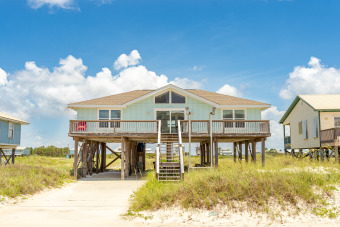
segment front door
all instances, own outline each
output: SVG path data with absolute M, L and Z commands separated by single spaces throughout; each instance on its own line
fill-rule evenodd
M 161 120 L 161 132 L 164 133 L 177 133 L 178 121 L 179 120 L 184 120 L 184 111 L 178 110 L 170 110 L 168 111 L 156 111 L 156 118 L 157 120 Z

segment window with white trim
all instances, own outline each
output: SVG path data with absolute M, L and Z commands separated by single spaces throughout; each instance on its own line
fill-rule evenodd
M 245 120 L 245 110 L 223 110 L 223 120 Z M 232 127 L 240 128 L 244 128 L 245 126 L 245 122 L 226 122 L 225 125 L 226 128 L 234 128 Z
M 170 103 L 170 92 L 165 92 L 167 93 L 164 93 L 155 97 L 155 103 L 160 104 L 166 103 Z
M 182 104 L 186 103 L 186 97 L 177 93 L 172 91 L 167 91 L 169 92 L 166 92 L 157 96 L 155 96 L 155 104 L 170 104 L 168 103 L 177 104 Z
M 177 93 L 173 92 L 171 92 L 171 103 L 175 103 L 173 104 L 180 103 L 185 103 L 185 96 L 183 96 Z
M 336 127 L 340 127 L 340 117 L 334 117 L 334 126 Z
M 109 126 L 108 122 L 106 121 L 113 120 L 121 120 L 121 110 L 99 110 L 99 120 L 105 122 L 100 122 L 99 125 L 100 128 L 108 128 Z M 120 126 L 120 122 L 111 122 L 110 127 L 112 128 L 114 127 L 119 128 Z
M 121 120 L 121 111 L 119 110 L 111 110 L 110 117 L 111 120 L 119 120 L 117 121 Z M 111 122 L 111 127 L 120 128 L 120 122 Z
M 14 136 L 14 124 L 11 122 L 9 122 L 8 137 L 10 139 L 12 139 Z

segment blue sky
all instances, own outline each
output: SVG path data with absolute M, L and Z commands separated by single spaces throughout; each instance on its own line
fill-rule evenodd
M 67 97 L 61 100 L 51 99 L 51 104 L 59 105 L 52 114 L 37 104 L 45 95 L 34 90 L 48 86 L 36 78 L 45 77 L 46 69 L 54 75 L 54 70 L 60 66 L 60 59 L 66 59 L 70 55 L 83 61 L 76 66 L 83 67 L 80 74 L 85 77 L 94 76 L 105 68 L 109 69 L 112 75 L 120 75 L 121 71 L 114 69 L 113 64 L 121 54 L 129 55 L 132 50 L 137 50 L 140 55 L 139 64 L 159 76 L 163 74 L 172 82 L 177 78 L 185 78 L 205 90 L 217 91 L 226 84 L 236 89 L 239 96 L 272 104 L 273 108 L 264 115 L 268 118 L 277 121 L 297 93 L 339 93 L 340 85 L 334 85 L 334 80 L 339 78 L 340 42 L 340 16 L 338 12 L 340 1 L 294 0 L 289 1 L 269 0 L 199 1 L 188 0 L 184 1 L 168 0 L 159 1 L 135 0 L 72 0 L 0 0 L 0 70 L 0 96 L 1 100 L 13 98 L 18 100 L 16 104 L 1 105 L 0 110 L 29 120 L 32 124 L 24 128 L 22 145 L 31 146 L 56 142 L 60 145 L 67 145 L 71 141 L 67 139 L 68 115 L 57 113 L 67 101 Z M 19 81 L 24 75 L 33 78 L 32 83 L 37 83 L 37 87 L 32 86 L 28 92 L 16 97 L 8 96 L 5 91 L 27 85 Z M 317 85 L 326 74 L 331 89 L 320 89 Z M 39 70 L 32 71 L 26 63 L 34 61 Z M 272 146 L 279 148 L 279 135 L 272 139 Z M 1 71 L 7 82 L 1 87 Z M 46 129 L 46 124 L 50 128 L 54 128 L 53 133 Z M 55 86 L 61 92 L 65 92 L 62 87 Z M 66 62 L 76 62 L 70 59 Z M 90 93 L 95 96 L 100 93 Z M 234 94 L 227 91 L 223 93 Z

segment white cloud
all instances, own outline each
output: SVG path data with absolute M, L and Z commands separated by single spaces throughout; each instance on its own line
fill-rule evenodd
M 96 3 L 100 5 L 110 4 L 115 0 L 92 0 L 94 1 L 98 2 Z
M 199 66 L 195 65 L 192 69 L 194 71 L 202 71 L 203 70 L 203 66 Z
M 141 57 L 138 51 L 137 50 L 133 50 L 129 55 L 124 54 L 120 55 L 116 61 L 114 63 L 114 68 L 117 70 L 119 70 L 123 68 L 127 68 L 129 66 L 133 66 L 139 64 L 141 60 Z
M 66 105 L 69 103 L 105 96 L 137 89 L 156 89 L 171 83 L 184 88 L 200 88 L 202 83 L 185 78 L 176 78 L 169 82 L 168 77 L 162 74 L 158 75 L 154 72 L 148 70 L 144 65 L 132 66 L 123 69 L 116 75 L 112 75 L 111 70 L 105 67 L 94 76 L 86 76 L 87 66 L 84 65 L 81 58 L 76 58 L 70 55 L 64 59 L 60 59 L 59 66 L 55 67 L 51 70 L 45 67 L 38 66 L 35 62 L 31 61 L 25 63 L 25 68 L 8 75 L 5 71 L 0 71 L 1 79 L 7 77 L 0 90 L 0 98 L 2 102 L 0 107 L 0 111 L 6 112 L 27 120 L 32 118 L 51 117 L 56 117 L 67 114 Z M 136 62 L 140 57 L 137 51 L 130 53 L 133 59 L 129 62 Z M 133 65 L 136 63 L 131 63 L 128 65 Z
M 70 9 L 74 8 L 72 6 L 74 2 L 74 0 L 27 0 L 28 5 L 32 8 L 37 9 L 42 7 L 45 5 L 51 8 L 53 7 L 57 7 L 66 9 Z
M 7 74 L 1 67 L 0 69 L 0 87 L 2 85 L 6 85 L 8 83 L 7 78 Z
M 226 84 L 218 90 L 217 93 L 233 96 L 237 96 L 239 97 L 243 95 L 238 91 L 238 89 L 237 88 L 232 86 L 228 84 Z
M 321 60 L 315 57 L 311 57 L 307 67 L 303 66 L 296 66 L 293 71 L 289 74 L 289 78 L 286 82 L 285 86 L 280 90 L 280 96 L 285 99 L 290 99 L 300 94 L 322 94 L 339 93 L 340 87 L 340 69 L 332 67 L 328 67 L 322 64 L 321 65 Z
M 198 81 L 191 80 L 187 78 L 182 78 L 176 77 L 174 80 L 169 82 L 169 83 L 177 86 L 184 89 L 198 89 L 202 88 L 202 83 Z
M 276 106 L 273 106 L 263 111 L 262 112 L 262 119 L 266 120 L 270 120 L 270 123 L 271 137 L 268 138 L 267 141 L 266 147 L 270 149 L 270 148 L 274 148 L 283 150 L 283 127 L 282 125 L 278 123 L 285 111 L 279 111 Z

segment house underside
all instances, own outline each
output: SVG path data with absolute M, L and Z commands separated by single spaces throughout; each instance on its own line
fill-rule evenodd
M 84 177 L 89 174 L 103 172 L 109 166 L 117 160 L 121 158 L 121 179 L 123 179 L 132 173 L 145 170 L 145 144 L 150 143 L 158 144 L 155 153 L 155 170 L 157 179 L 165 181 L 177 181 L 183 179 L 184 175 L 184 160 L 183 143 L 200 143 L 200 150 L 201 162 L 199 166 L 194 167 L 189 165 L 189 168 L 202 168 L 218 166 L 218 143 L 233 143 L 234 147 L 234 161 L 242 160 L 243 152 L 245 161 L 251 161 L 256 162 L 256 143 L 261 143 L 262 164 L 264 165 L 265 161 L 265 139 L 270 136 L 269 121 L 258 120 L 220 121 L 191 121 L 191 127 L 189 127 L 189 122 L 185 120 L 177 121 L 175 133 L 170 133 L 162 127 L 162 121 L 152 121 L 70 121 L 70 127 L 69 136 L 74 138 L 75 144 L 74 167 L 74 172 L 76 179 L 78 167 L 81 167 L 81 176 Z M 117 153 L 106 145 L 112 143 L 121 143 L 121 154 Z M 115 155 L 115 159 L 109 163 L 106 162 L 106 154 L 111 153 Z M 80 126 L 86 124 L 86 130 L 82 130 Z

